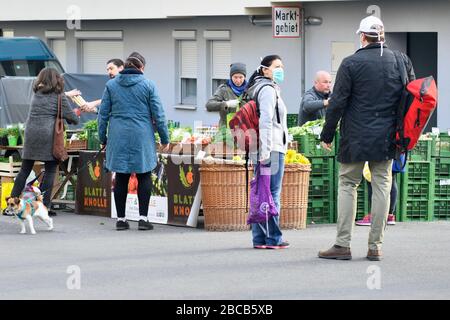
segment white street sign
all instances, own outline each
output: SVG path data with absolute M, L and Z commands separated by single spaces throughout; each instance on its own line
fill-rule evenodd
M 274 6 L 272 11 L 273 29 L 273 38 L 299 38 L 301 30 L 301 20 L 300 7 Z

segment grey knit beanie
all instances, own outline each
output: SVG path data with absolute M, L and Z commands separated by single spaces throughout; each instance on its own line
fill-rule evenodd
M 246 75 L 246 65 L 243 63 L 234 63 L 230 65 L 230 79 L 234 74 L 238 73 L 243 74 L 245 77 Z

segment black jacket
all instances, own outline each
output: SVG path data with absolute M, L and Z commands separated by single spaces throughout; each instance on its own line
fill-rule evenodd
M 371 44 L 359 50 L 354 54 L 344 59 L 337 73 L 333 94 L 330 99 L 326 114 L 326 121 L 321 136 L 322 141 L 330 143 L 333 139 L 337 125 L 340 119 L 340 140 L 338 160 L 343 163 L 352 163 L 366 161 L 381 161 L 393 159 L 395 155 L 394 141 L 396 122 L 396 115 L 402 91 L 402 84 L 399 69 L 393 52 L 384 45 L 382 57 L 380 44 Z M 414 74 L 410 60 L 404 55 L 412 78 Z
M 302 99 L 300 106 L 298 121 L 298 125 L 301 126 L 306 122 L 324 118 L 325 116 L 325 108 L 322 100 L 328 99 L 328 95 L 317 91 L 314 87 L 307 91 L 306 91 Z

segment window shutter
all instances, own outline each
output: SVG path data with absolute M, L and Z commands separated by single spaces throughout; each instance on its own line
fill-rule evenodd
M 54 39 L 56 40 L 51 40 L 52 48 L 53 51 L 56 56 L 64 69 L 66 69 L 66 40 Z
M 184 40 L 180 41 L 181 63 L 181 78 L 192 78 L 197 79 L 197 45 L 196 41 L 190 41 Z
M 90 40 L 83 40 L 82 44 L 83 60 L 83 73 L 100 74 L 106 74 L 106 65 L 107 61 L 114 58 L 118 58 L 123 59 L 123 41 L 112 41 Z
M 231 61 L 231 45 L 230 41 L 212 41 L 212 79 L 229 79 L 229 72 Z

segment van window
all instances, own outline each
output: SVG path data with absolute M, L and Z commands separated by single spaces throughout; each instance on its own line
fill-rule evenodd
M 61 74 L 63 70 L 57 61 L 47 60 L 49 61 L 37 60 L 15 60 L 13 61 L 0 61 L 0 76 L 15 76 L 32 77 L 36 77 L 43 68 L 48 67 L 55 68 Z

